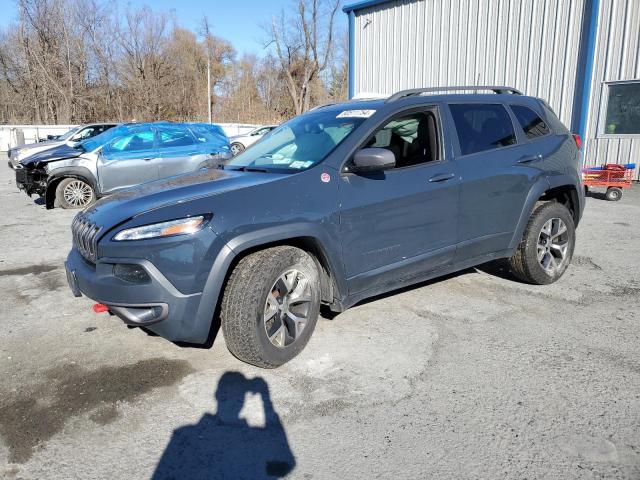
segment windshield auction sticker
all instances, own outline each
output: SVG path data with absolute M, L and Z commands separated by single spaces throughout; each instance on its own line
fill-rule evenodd
M 372 116 L 377 110 L 365 109 L 360 109 L 358 110 L 347 110 L 343 111 L 339 114 L 338 114 L 336 118 L 368 118 Z

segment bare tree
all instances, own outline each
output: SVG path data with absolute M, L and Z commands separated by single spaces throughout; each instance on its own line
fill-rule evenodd
M 339 0 L 297 0 L 297 11 L 293 18 L 289 19 L 284 12 L 278 18 L 274 17 L 269 30 L 269 43 L 273 46 L 286 80 L 286 84 L 296 115 L 309 110 L 312 93 L 312 85 L 327 68 L 332 54 L 334 30 L 334 19 L 339 6 Z
M 215 35 L 206 18 L 202 29 L 196 33 L 180 27 L 170 13 L 146 8 L 138 9 L 127 7 L 122 10 L 117 0 L 14 0 L 18 13 L 16 23 L 0 31 L 0 123 L 76 123 L 105 120 L 205 120 L 210 106 L 214 121 L 275 123 L 306 110 L 316 104 L 345 96 L 346 60 L 340 39 L 342 32 L 336 32 L 334 22 L 339 0 L 295 0 L 295 9 L 286 17 L 283 13 L 268 27 L 271 48 L 263 58 L 247 56 L 238 59 L 231 44 Z M 211 104 L 207 102 L 207 77 L 211 80 Z

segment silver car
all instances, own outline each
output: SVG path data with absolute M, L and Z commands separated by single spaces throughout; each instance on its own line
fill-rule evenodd
M 231 147 L 231 151 L 234 156 L 255 143 L 272 130 L 278 126 L 276 125 L 265 125 L 255 129 L 246 134 L 230 137 Z
M 81 142 L 100 134 L 117 125 L 116 123 L 95 123 L 77 126 L 71 129 L 62 135 L 53 139 L 45 141 L 33 143 L 15 147 L 9 150 L 8 154 L 9 160 L 9 167 L 14 168 L 23 160 L 30 156 L 64 144 L 66 144 L 72 147 L 77 145 Z
M 32 156 L 22 161 L 15 170 L 17 187 L 29 195 L 36 194 L 44 198 L 46 207 L 51 209 L 56 202 L 63 208 L 83 208 L 92 203 L 98 198 L 132 186 L 205 168 L 214 168 L 231 157 L 228 140 L 216 125 L 158 122 L 150 123 L 121 125 L 99 136 L 85 141 L 73 148 L 65 145 Z

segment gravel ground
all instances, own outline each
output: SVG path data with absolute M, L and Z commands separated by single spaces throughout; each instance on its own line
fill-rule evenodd
M 640 305 L 640 187 L 636 186 L 617 204 L 589 197 L 572 265 L 556 285 L 537 287 L 517 283 L 496 267 L 473 269 L 366 302 L 330 320 L 321 320 L 308 346 L 298 358 L 277 370 L 265 371 L 240 363 L 227 352 L 220 334 L 210 350 L 180 347 L 126 326 L 114 317 L 91 312 L 91 300 L 73 298 L 67 287 L 62 264 L 70 247 L 69 227 L 74 211 L 47 210 L 14 187 L 13 174 L 0 160 L 0 373 L 0 478 L 262 478 L 268 475 L 299 479 L 372 478 L 518 478 L 640 478 L 640 366 L 638 309 Z

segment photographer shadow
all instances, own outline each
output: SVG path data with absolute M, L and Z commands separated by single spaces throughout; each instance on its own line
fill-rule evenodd
M 221 377 L 215 395 L 217 402 L 217 414 L 205 414 L 197 424 L 185 426 L 176 429 L 156 468 L 152 478 L 156 480 L 175 479 L 263 479 L 281 478 L 293 471 L 296 463 L 280 419 L 271 402 L 268 386 L 262 378 L 247 379 L 244 375 L 238 372 L 226 372 Z M 247 393 L 260 394 L 263 403 L 265 423 L 264 427 L 251 427 L 245 419 L 239 417 Z

